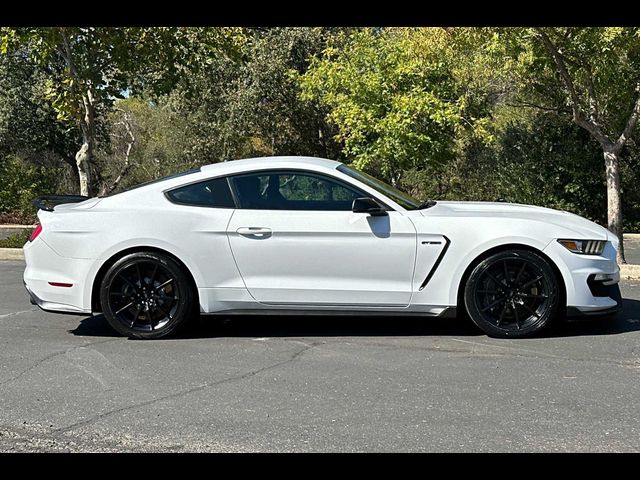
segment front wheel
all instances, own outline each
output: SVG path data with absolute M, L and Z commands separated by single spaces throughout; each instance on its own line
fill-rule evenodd
M 467 281 L 464 292 L 464 301 L 467 312 L 474 323 L 490 336 L 504 338 L 514 338 L 528 336 L 540 331 L 552 321 L 556 313 L 559 299 L 557 278 L 553 270 L 546 260 L 537 254 L 526 250 L 512 250 L 496 253 L 481 261 L 472 271 Z
M 194 297 L 192 287 L 181 267 L 168 256 L 153 252 L 140 252 L 127 255 L 117 261 L 106 273 L 101 286 L 101 302 L 104 314 L 110 325 L 120 333 L 131 338 L 146 339 L 162 338 L 175 333 L 185 327 L 191 315 Z

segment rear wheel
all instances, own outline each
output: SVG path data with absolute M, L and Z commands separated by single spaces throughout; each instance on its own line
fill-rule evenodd
M 131 338 L 146 339 L 159 338 L 174 334 L 184 328 L 191 316 L 194 297 L 192 287 L 181 267 L 171 258 L 163 254 L 152 252 L 141 252 L 127 255 L 116 262 L 106 273 L 101 286 L 101 302 L 105 316 L 110 325 L 120 333 Z
M 473 270 L 465 286 L 464 297 L 466 310 L 473 322 L 490 336 L 505 338 L 525 337 L 540 331 L 552 321 L 557 311 L 559 295 L 557 278 L 553 270 L 546 260 L 537 254 L 526 250 L 512 250 L 496 253 L 481 261 Z

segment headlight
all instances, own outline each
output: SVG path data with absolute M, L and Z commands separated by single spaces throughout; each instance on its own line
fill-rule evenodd
M 577 254 L 597 255 L 601 255 L 604 249 L 606 241 L 594 240 L 578 240 L 558 239 L 558 242 L 570 251 Z

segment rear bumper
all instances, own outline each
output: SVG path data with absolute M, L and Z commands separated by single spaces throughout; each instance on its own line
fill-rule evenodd
M 41 238 L 37 238 L 34 242 L 27 242 L 23 248 L 26 265 L 23 277 L 23 281 L 32 303 L 46 311 L 76 314 L 91 314 L 91 307 L 83 302 L 84 286 L 91 263 L 91 260 L 66 258 L 59 255 Z M 58 286 L 61 284 L 66 284 L 71 286 Z
M 40 298 L 23 282 L 26 290 L 29 295 L 30 299 L 30 303 L 37 306 L 44 311 L 54 313 L 60 313 L 82 315 L 86 315 L 92 313 L 89 311 L 82 310 L 71 305 L 61 304 L 52 302 L 48 302 Z

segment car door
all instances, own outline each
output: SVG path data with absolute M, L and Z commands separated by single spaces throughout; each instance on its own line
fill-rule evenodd
M 239 208 L 235 210 L 227 229 L 233 255 L 244 282 L 251 295 L 260 303 L 285 305 L 350 306 L 408 306 L 411 297 L 416 250 L 416 231 L 411 221 L 400 212 L 389 211 L 388 215 L 380 216 L 351 212 L 354 198 L 371 196 L 329 175 L 303 171 L 261 171 L 232 177 L 230 181 Z

